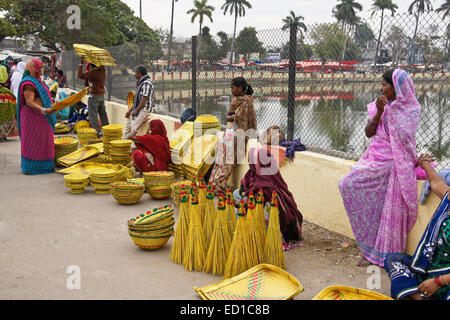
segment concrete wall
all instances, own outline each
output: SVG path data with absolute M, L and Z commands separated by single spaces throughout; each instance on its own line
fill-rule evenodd
M 325 155 L 306 151 L 297 153 L 293 162 L 285 161 L 281 166 L 280 171 L 294 196 L 298 206 L 305 220 L 354 239 L 353 234 L 338 188 L 338 182 L 351 168 L 355 162 Z M 430 194 L 425 205 L 419 205 L 419 214 L 414 227 L 408 235 L 407 253 L 413 253 L 429 221 L 440 201 L 434 194 Z M 111 124 L 126 124 L 125 114 L 127 110 L 127 106 L 111 102 L 105 102 L 109 118 Z M 151 119 L 158 118 L 165 122 L 169 138 L 180 125 L 178 119 L 160 115 L 152 114 Z M 230 180 L 231 185 L 238 186 L 240 181 L 248 169 L 248 165 L 240 165 L 234 170 Z M 424 181 L 418 181 L 418 187 L 419 195 Z M 249 147 L 254 146 L 256 141 L 249 141 Z M 140 129 L 140 134 L 144 133 L 147 128 L 145 127 Z

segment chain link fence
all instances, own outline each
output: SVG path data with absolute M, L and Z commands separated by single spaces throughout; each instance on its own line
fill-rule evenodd
M 158 112 L 178 117 L 188 107 L 193 106 L 199 114 L 214 114 L 224 126 L 231 97 L 230 82 L 232 78 L 242 76 L 253 86 L 258 130 L 263 130 L 276 124 L 292 139 L 300 137 L 310 150 L 348 159 L 358 159 L 370 143 L 363 132 L 368 119 L 366 106 L 380 95 L 382 72 L 394 68 L 402 68 L 408 71 L 414 80 L 416 95 L 422 107 L 422 116 L 417 135 L 417 152 L 429 152 L 435 157 L 441 168 L 450 166 L 449 49 L 450 26 L 448 20 L 443 19 L 441 14 L 431 12 L 420 15 L 418 21 L 414 15 L 404 14 L 384 14 L 383 20 L 378 12 L 369 19 L 353 25 L 334 23 L 307 25 L 307 29 L 291 27 L 269 30 L 258 30 L 248 27 L 240 31 L 235 38 L 223 32 L 213 35 L 207 27 L 203 28 L 202 35 L 183 41 L 173 41 L 169 58 L 166 44 L 162 54 L 147 44 L 128 44 L 120 47 L 106 48 L 116 60 L 117 68 L 108 68 L 107 99 L 125 104 L 128 91 L 135 90 L 136 81 L 133 70 L 136 65 L 145 64 L 155 85 Z M 63 52 L 63 63 L 70 87 L 80 89 L 84 83 L 77 79 L 77 68 L 80 58 L 73 52 Z M 191 72 L 194 65 L 197 72 Z M 192 51 L 194 40 L 196 49 Z

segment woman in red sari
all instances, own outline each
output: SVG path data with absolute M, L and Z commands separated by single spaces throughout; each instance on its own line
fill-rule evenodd
M 157 119 L 150 121 L 149 129 L 146 135 L 142 136 L 133 136 L 129 138 L 134 141 L 137 149 L 132 154 L 133 163 L 136 170 L 140 172 L 163 171 L 168 171 L 168 165 L 171 161 L 170 146 L 167 136 L 167 132 L 163 122 L 160 120 Z

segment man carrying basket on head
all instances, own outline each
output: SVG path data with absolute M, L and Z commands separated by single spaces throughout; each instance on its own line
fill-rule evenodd
M 125 115 L 128 120 L 124 132 L 123 139 L 128 139 L 131 137 L 136 135 L 142 125 L 149 120 L 150 113 L 154 112 L 155 101 L 154 96 L 154 88 L 147 71 L 146 66 L 140 65 L 135 68 L 135 78 L 137 79 L 136 92 L 132 106 Z
M 90 62 L 89 64 L 87 72 L 83 72 L 83 67 L 85 63 L 84 57 L 81 57 L 81 62 L 78 68 L 78 78 L 84 80 L 89 86 L 88 111 L 91 127 L 95 129 L 99 138 L 103 136 L 102 135 L 98 121 L 98 117 L 100 116 L 101 125 L 104 126 L 109 125 L 108 117 L 106 111 L 104 95 L 105 93 L 105 87 L 104 87 L 106 76 L 106 71 L 104 67 L 98 67 Z

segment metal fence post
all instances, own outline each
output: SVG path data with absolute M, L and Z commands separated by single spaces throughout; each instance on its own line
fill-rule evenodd
M 196 112 L 197 110 L 197 36 L 192 36 L 192 87 L 192 107 Z
M 107 85 L 108 97 L 108 101 L 111 101 L 112 89 L 112 83 L 113 85 L 112 76 L 112 67 L 107 67 Z
M 294 136 L 295 119 L 295 101 L 296 79 L 296 71 L 297 49 L 297 26 L 293 24 L 290 27 L 289 53 L 289 63 L 288 98 L 288 107 L 287 128 L 287 132 L 288 140 L 292 141 Z

